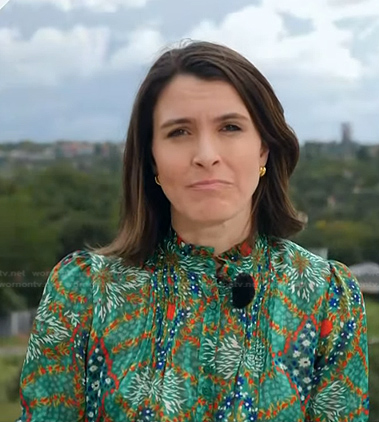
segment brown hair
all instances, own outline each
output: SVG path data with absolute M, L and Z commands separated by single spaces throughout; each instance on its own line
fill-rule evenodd
M 152 149 L 154 107 L 161 92 L 174 77 L 181 74 L 193 75 L 205 80 L 224 80 L 234 86 L 248 110 L 265 146 L 270 149 L 266 175 L 262 177 L 252 199 L 252 228 L 250 236 L 251 243 L 256 232 L 271 236 L 288 237 L 302 230 L 304 224 L 293 207 L 289 198 L 288 187 L 289 178 L 296 166 L 299 156 L 299 143 L 293 131 L 286 123 L 282 106 L 269 83 L 253 64 L 234 50 L 224 46 L 208 42 L 190 42 L 185 45 L 165 51 L 154 63 L 140 87 L 135 100 L 128 129 L 123 161 L 123 188 L 122 211 L 119 232 L 113 241 L 105 247 L 90 250 L 101 254 L 121 256 L 127 264 L 139 265 L 150 256 L 169 229 L 171 222 L 170 203 L 159 186 L 154 181 Z

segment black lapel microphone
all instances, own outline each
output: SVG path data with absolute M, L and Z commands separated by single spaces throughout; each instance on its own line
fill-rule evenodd
M 253 279 L 251 275 L 247 273 L 240 273 L 236 278 L 233 283 L 232 288 L 232 303 L 234 307 L 241 309 L 251 303 L 254 297 L 255 293 L 254 283 Z

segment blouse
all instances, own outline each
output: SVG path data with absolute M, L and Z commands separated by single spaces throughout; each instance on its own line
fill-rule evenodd
M 358 283 L 347 267 L 340 262 L 323 259 L 289 240 L 258 235 L 252 248 L 245 240 L 219 255 L 222 266 L 217 270 L 213 248 L 186 243 L 171 226 L 167 235 L 154 252 L 141 266 L 125 265 L 120 257 L 107 257 L 83 250 L 73 251 L 54 266 L 47 280 L 32 328 L 20 380 L 21 417 L 16 422 L 215 422 L 244 421 L 307 422 L 368 422 L 368 355 L 365 305 Z M 251 274 L 256 292 L 252 302 L 242 309 L 232 307 L 232 283 L 241 272 Z

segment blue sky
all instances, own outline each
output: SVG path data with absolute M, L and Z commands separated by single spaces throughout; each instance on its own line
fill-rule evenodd
M 98 141 L 105 140 L 122 141 L 126 133 L 133 98 L 148 68 L 163 49 L 185 38 L 210 40 L 227 45 L 243 54 L 259 68 L 272 84 L 284 107 L 288 123 L 293 127 L 301 142 L 307 139 L 340 140 L 340 122 L 351 121 L 354 139 L 363 143 L 379 143 L 379 0 L 265 0 L 257 1 L 235 0 L 194 0 L 187 2 L 172 0 L 7 0 L 0 0 L 0 142 L 27 139 L 44 142 L 60 139 L 72 139 Z

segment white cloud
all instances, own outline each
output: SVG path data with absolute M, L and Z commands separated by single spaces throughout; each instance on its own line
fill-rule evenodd
M 144 65 L 152 61 L 152 59 L 156 56 L 157 52 L 164 44 L 164 40 L 160 32 L 154 29 L 144 28 L 140 28 L 128 34 L 126 44 L 118 50 L 111 56 L 110 63 L 110 70 L 115 70 L 126 69 L 133 66 Z
M 265 0 L 259 5 L 246 7 L 228 15 L 218 24 L 211 21 L 203 21 L 182 37 L 204 39 L 223 43 L 242 53 L 265 72 L 307 75 L 338 79 L 350 82 L 358 81 L 364 74 L 373 74 L 372 68 L 377 69 L 375 57 L 366 61 L 365 65 L 352 55 L 350 47 L 354 35 L 352 29 L 340 28 L 336 23 L 338 19 L 355 16 L 379 16 L 379 9 L 376 5 L 377 0 L 369 0 L 337 7 L 334 0 L 319 0 L 315 2 L 305 2 L 301 0 Z M 67 76 L 87 77 L 99 72 L 109 72 L 129 69 L 135 66 L 150 64 L 166 44 L 164 37 L 154 26 L 150 27 L 140 27 L 130 32 L 126 31 L 121 34 L 108 27 L 92 27 L 77 26 L 70 30 L 62 31 L 52 28 L 41 28 L 28 40 L 23 40 L 16 29 L 0 29 L 0 60 L 4 62 L 0 69 L 0 87 L 7 81 L 11 83 L 56 84 Z M 54 0 L 55 4 L 67 10 L 80 5 L 97 9 L 136 5 L 149 0 Z M 310 21 L 313 28 L 311 32 L 296 36 L 289 35 L 281 14 L 283 12 Z M 111 39 L 126 40 L 108 59 L 107 54 Z M 36 4 L 47 0 L 16 0 Z M 371 26 L 364 29 L 368 33 L 373 30 Z
M 379 6 L 376 0 L 353 1 L 349 0 L 320 0 L 306 3 L 302 0 L 262 0 L 260 5 L 251 5 L 228 15 L 220 22 L 204 21 L 197 25 L 186 35 L 190 38 L 218 42 L 233 48 L 247 57 L 268 77 L 284 106 L 287 116 L 291 116 L 289 122 L 302 137 L 324 136 L 341 121 L 349 120 L 360 127 L 363 138 L 373 139 L 378 136 L 379 127 L 374 120 L 369 129 L 361 123 L 370 120 L 378 106 L 379 66 L 379 45 L 366 44 L 365 57 L 357 55 L 357 42 L 362 42 L 356 29 L 345 25 L 340 25 L 343 20 L 353 22 L 366 22 L 364 38 L 373 37 L 378 28 L 379 20 Z M 288 31 L 281 13 L 305 20 L 309 23 L 309 32 L 292 36 Z
M 22 86 L 57 86 L 66 78 L 88 78 L 99 73 L 107 73 L 120 70 L 125 70 L 151 62 L 164 44 L 163 36 L 156 29 L 139 28 L 134 31 L 124 34 L 124 45 L 110 55 L 109 49 L 112 33 L 109 27 L 86 27 L 79 25 L 69 30 L 59 30 L 55 28 L 47 27 L 38 29 L 30 39 L 23 39 L 19 30 L 14 28 L 0 28 L 0 89 Z
M 0 10 L 7 4 L 9 0 L 0 0 Z
M 186 33 L 181 34 L 181 38 L 204 39 L 221 43 L 231 47 L 242 53 L 267 75 L 283 102 L 287 113 L 293 117 L 295 131 L 299 126 L 303 134 L 326 133 L 340 121 L 355 118 L 359 122 L 368 122 L 379 96 L 379 46 L 375 40 L 379 34 L 379 11 L 378 0 L 319 0 L 315 1 L 293 0 L 264 0 L 257 6 L 251 5 L 229 14 L 220 22 L 205 20 Z M 80 25 L 67 30 L 60 30 L 51 27 L 38 29 L 29 39 L 23 38 L 20 31 L 14 28 L 0 28 L 0 91 L 6 87 L 31 86 L 57 86 L 57 92 L 65 87 L 68 79 L 85 79 L 105 73 L 113 82 L 113 72 L 125 71 L 130 76 L 136 66 L 149 66 L 168 44 L 163 32 L 156 28 L 164 27 L 164 23 L 143 22 L 133 31 L 124 30 L 118 31 L 110 27 L 87 27 Z M 10 0 L 32 6 L 44 3 L 53 3 L 63 11 L 86 8 L 92 12 L 111 12 L 128 7 L 142 7 L 148 0 Z M 93 128 L 99 120 L 108 133 L 116 122 L 99 114 L 92 118 L 91 111 L 78 110 L 78 118 L 74 121 L 75 132 L 96 135 Z M 310 23 L 310 32 L 292 36 L 282 16 L 283 12 Z M 372 140 L 378 131 L 377 119 L 373 118 L 371 126 L 366 124 L 362 130 Z M 62 133 L 68 119 L 55 121 L 56 133 Z M 366 42 L 364 54 L 360 55 L 356 49 L 370 38 L 372 45 Z M 345 19 L 354 23 L 350 26 L 340 24 Z M 110 46 L 118 46 L 117 51 L 110 51 Z M 367 20 L 367 24 L 362 31 L 362 26 Z
M 379 16 L 379 8 L 377 0 L 326 0 L 328 1 L 323 0 L 328 11 L 330 13 L 333 20 L 345 18 L 355 18 L 367 16 L 370 17 L 375 16 Z
M 20 32 L 16 29 L 5 28 L 0 30 L 0 89 L 6 87 L 29 85 L 56 86 L 63 79 L 67 77 L 85 78 L 97 73 L 103 69 L 110 37 L 110 29 L 105 27 L 89 28 L 77 26 L 68 31 L 61 31 L 54 28 L 42 28 L 36 31 L 29 40 L 22 39 Z
M 301 73 L 339 78 L 350 81 L 358 80 L 364 71 L 362 63 L 352 55 L 350 48 L 353 38 L 352 30 L 339 28 L 335 22 L 342 18 L 367 15 L 374 16 L 375 11 L 379 17 L 379 8 L 371 1 L 347 6 L 337 9 L 323 0 L 315 2 L 305 2 L 301 0 L 263 0 L 263 4 L 256 6 L 249 6 L 237 12 L 227 15 L 223 21 L 218 25 L 208 21 L 202 22 L 190 32 L 189 37 L 196 39 L 203 39 L 223 43 L 235 49 L 248 57 L 251 61 L 264 69 L 269 70 L 280 67 L 285 70 L 294 70 Z M 280 14 L 283 12 L 310 21 L 313 29 L 308 33 L 294 37 L 288 36 L 285 26 Z
M 140 8 L 145 6 L 149 0 L 13 0 L 20 4 L 24 4 L 37 7 L 44 4 L 49 4 L 58 8 L 66 12 L 69 12 L 78 9 L 88 9 L 94 12 L 103 13 L 114 13 L 123 8 Z

